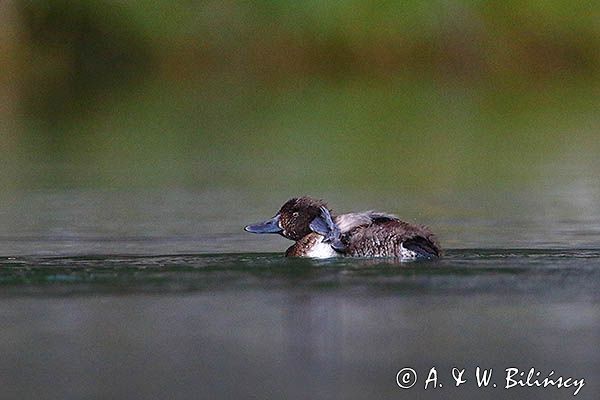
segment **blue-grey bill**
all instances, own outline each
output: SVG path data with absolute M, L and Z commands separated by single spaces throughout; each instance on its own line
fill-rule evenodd
M 262 222 L 254 224 L 249 225 L 244 228 L 247 232 L 260 234 L 269 233 L 280 233 L 282 230 L 279 224 L 279 215 L 276 216 L 269 220 Z

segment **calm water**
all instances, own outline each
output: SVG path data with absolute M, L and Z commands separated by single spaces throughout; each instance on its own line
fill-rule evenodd
M 577 398 L 596 399 L 600 393 L 600 227 L 597 190 L 584 185 L 586 196 L 572 197 L 573 190 L 537 188 L 511 192 L 512 208 L 505 193 L 446 193 L 429 196 L 321 193 L 340 209 L 381 208 L 434 226 L 448 250 L 443 260 L 423 263 L 398 263 L 391 260 L 286 260 L 281 254 L 289 243 L 281 238 L 252 236 L 241 231 L 243 224 L 271 215 L 288 194 L 274 192 L 268 198 L 236 191 L 57 191 L 15 192 L 2 198 L 2 222 L 0 229 L 0 324 L 0 383 L 5 399 L 46 398 L 409 398 L 513 398 L 572 399 L 573 389 L 478 389 L 473 377 L 475 366 L 494 369 L 493 380 L 503 387 L 504 368 L 536 369 L 544 378 L 552 369 L 559 375 L 586 379 Z M 416 386 L 403 392 L 396 384 L 396 372 L 412 366 L 420 376 Z M 426 373 L 435 365 L 443 388 L 423 390 Z M 450 372 L 453 367 L 466 368 L 467 384 L 453 389 Z

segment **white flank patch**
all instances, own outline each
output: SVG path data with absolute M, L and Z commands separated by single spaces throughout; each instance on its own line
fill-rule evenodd
M 337 257 L 339 254 L 328 244 L 322 242 L 322 236 L 318 242 L 313 245 L 311 249 L 307 252 L 306 256 L 314 258 L 326 258 Z
M 401 243 L 400 248 L 400 259 L 403 260 L 413 260 L 417 259 L 418 254 L 415 252 L 404 247 L 403 243 Z

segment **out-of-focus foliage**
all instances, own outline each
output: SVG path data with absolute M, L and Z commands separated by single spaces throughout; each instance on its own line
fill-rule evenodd
M 597 151 L 600 57 L 600 7 L 594 2 L 550 1 L 304 1 L 276 0 L 239 1 L 5 0 L 0 7 L 0 67 L 8 72 L 0 82 L 2 129 L 0 153 L 7 162 L 0 181 L 16 187 L 170 185 L 262 185 L 268 182 L 294 188 L 324 186 L 450 188 L 480 184 L 525 183 L 557 176 L 557 166 L 583 162 L 575 170 L 594 175 L 600 168 L 592 155 Z
M 156 61 L 172 72 L 177 69 L 209 70 L 216 65 L 236 69 L 299 71 L 310 73 L 321 70 L 359 73 L 382 72 L 393 74 L 404 68 L 422 71 L 442 69 L 454 72 L 481 75 L 510 72 L 537 74 L 567 70 L 573 73 L 596 71 L 600 60 L 600 14 L 593 2 L 572 2 L 559 0 L 518 2 L 458 1 L 391 1 L 373 2 L 353 0 L 331 2 L 311 1 L 306 2 L 262 0 L 250 2 L 236 1 L 169 1 L 63 0 L 41 1 L 24 0 L 16 3 L 25 32 L 25 41 L 41 53 L 53 45 L 65 57 L 78 57 L 81 61 L 96 64 L 113 63 L 112 72 L 128 65 L 125 61 L 142 61 L 148 53 L 155 55 Z

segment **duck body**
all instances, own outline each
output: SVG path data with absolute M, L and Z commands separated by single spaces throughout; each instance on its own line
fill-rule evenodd
M 328 243 L 324 242 L 324 236 L 316 233 L 311 233 L 298 240 L 290 247 L 286 250 L 285 257 L 299 257 L 322 258 L 330 258 L 343 256 L 343 254 L 337 251 Z
M 361 213 L 349 213 L 333 217 L 335 224 L 340 228 L 342 248 L 334 249 L 331 244 L 324 242 L 325 236 L 313 232 L 300 239 L 286 251 L 286 256 L 301 257 L 325 258 L 345 256 L 354 257 L 392 257 L 407 260 L 427 259 L 436 258 L 441 255 L 441 249 L 433 233 L 426 227 L 405 222 L 390 214 L 369 211 Z
M 406 260 L 435 259 L 441 256 L 442 251 L 433 233 L 427 227 L 404 222 L 394 215 L 372 211 L 356 213 L 349 213 L 333 216 L 324 202 L 307 197 L 288 200 L 274 218 L 259 224 L 246 226 L 245 230 L 255 233 L 277 233 L 296 242 L 287 250 L 285 256 L 292 257 L 329 258 L 334 257 L 390 257 Z

